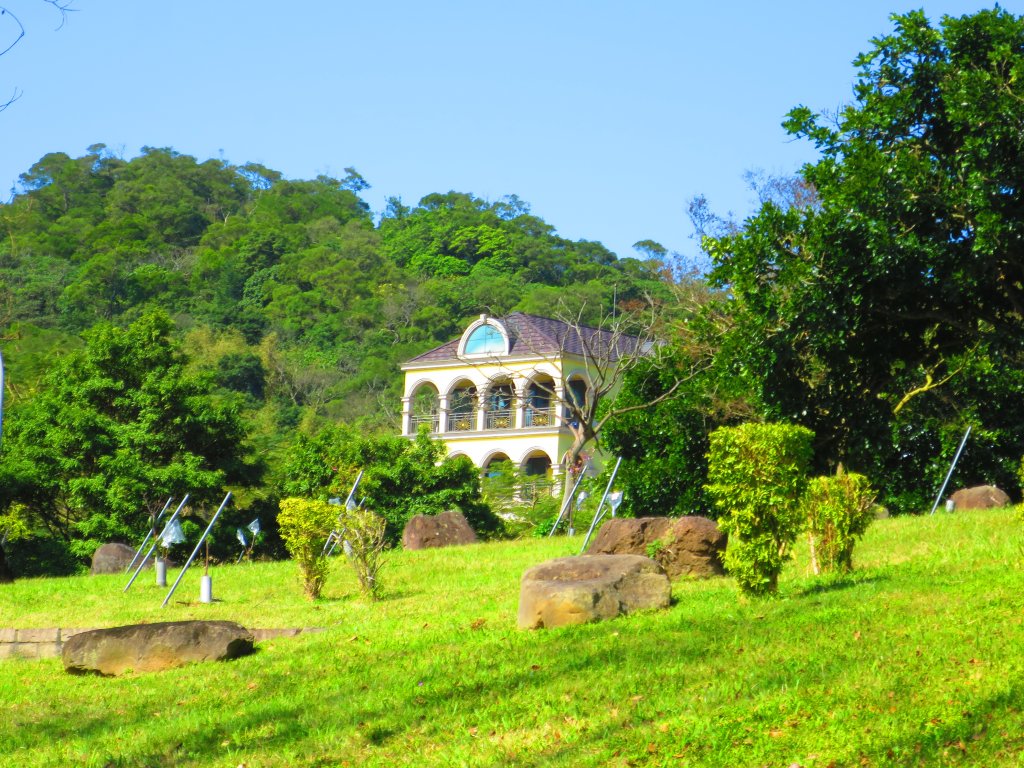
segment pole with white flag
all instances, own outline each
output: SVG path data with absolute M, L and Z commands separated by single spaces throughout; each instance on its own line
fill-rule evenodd
M 129 565 L 126 567 L 124 572 L 127 573 L 136 565 L 138 559 L 149 540 L 155 533 L 156 526 L 160 521 L 173 501 L 173 497 L 169 497 L 163 508 L 155 518 L 141 545 L 139 547 Z
M 163 602 L 161 607 L 165 607 L 178 586 L 184 575 L 187 571 L 213 527 L 221 513 L 227 504 L 231 496 L 231 492 L 228 492 L 200 539 L 178 576 Z
M 127 592 L 162 539 L 170 529 L 171 525 L 176 521 L 181 511 L 189 499 L 189 494 L 186 494 L 169 520 L 158 538 L 154 540 L 148 552 L 138 565 L 136 570 L 127 584 L 122 591 Z

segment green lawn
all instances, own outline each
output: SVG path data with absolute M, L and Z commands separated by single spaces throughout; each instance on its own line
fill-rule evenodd
M 576 551 L 580 540 L 536 540 L 394 555 L 385 575 L 388 596 L 378 604 L 363 602 L 347 569 L 331 574 L 324 601 L 305 603 L 291 563 L 229 566 L 213 570 L 216 605 L 196 605 L 199 572 L 189 573 L 168 609 L 149 575 L 125 597 L 121 577 L 30 580 L 0 586 L 0 627 L 87 626 L 200 617 L 233 619 L 252 627 L 324 626 L 328 632 L 261 644 L 258 654 L 232 662 L 115 679 L 68 676 L 57 660 L 0 662 L 0 764 L 23 766 L 489 766 L 699 766 L 1024 765 L 1024 528 L 1012 510 L 878 521 L 858 548 L 854 576 L 815 581 L 799 558 L 783 576 L 781 598 L 761 603 L 742 599 L 730 580 L 677 583 L 671 609 L 578 628 L 532 632 L 515 630 L 519 575 L 532 564 Z

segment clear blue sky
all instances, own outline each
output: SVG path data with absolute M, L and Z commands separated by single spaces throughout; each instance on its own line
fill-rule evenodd
M 59 15 L 41 0 L 4 0 L 26 26 L 26 37 L 0 60 L 0 102 L 17 89 L 23 96 L 0 116 L 0 190 L 8 190 L 41 155 L 58 150 L 78 157 L 93 143 L 103 143 L 128 159 L 146 145 L 234 163 L 259 162 L 294 179 L 357 169 L 373 187 L 363 196 L 377 213 L 391 195 L 412 205 L 427 193 L 457 190 L 493 200 L 515 193 L 567 238 L 599 240 L 620 255 L 636 255 L 631 244 L 648 238 L 687 255 L 695 251 L 685 207 L 694 194 L 704 193 L 716 210 L 743 215 L 753 207 L 741 174 L 750 168 L 789 174 L 814 156 L 808 144 L 790 141 L 779 126 L 788 109 L 801 103 L 818 110 L 836 108 L 851 99 L 855 57 L 872 37 L 891 31 L 890 12 L 923 8 L 932 20 L 976 11 L 993 3 L 901 0 L 739 2 L 555 0 L 512 3 L 309 0 L 296 3 L 218 0 L 75 0 L 68 22 L 58 32 Z M 15 30 L 0 16 L 0 50 Z M 1021 14 L 1021 2 L 1003 2 L 1004 9 Z

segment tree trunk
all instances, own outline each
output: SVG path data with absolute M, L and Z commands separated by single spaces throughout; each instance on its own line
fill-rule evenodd
M 574 434 L 574 439 L 564 458 L 564 477 L 562 499 L 567 499 L 572 492 L 580 473 L 586 469 L 586 462 L 583 458 L 583 449 L 590 440 L 591 436 L 582 431 L 573 430 Z M 574 475 L 573 467 L 578 467 L 578 471 Z
M 0 583 L 10 583 L 14 581 L 14 575 L 8 565 L 3 548 L 0 546 Z

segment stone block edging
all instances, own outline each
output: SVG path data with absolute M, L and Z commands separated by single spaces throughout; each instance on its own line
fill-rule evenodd
M 95 628 L 36 628 L 30 629 L 0 628 L 0 661 L 11 658 L 38 659 L 60 657 L 64 641 L 77 634 Z M 293 637 L 303 634 L 323 632 L 326 628 L 318 627 L 304 628 L 264 628 L 250 629 L 256 642 L 264 641 L 283 637 Z

